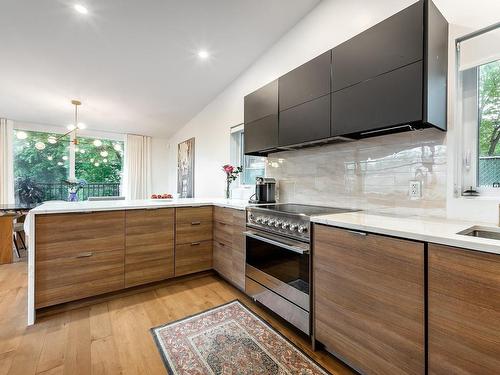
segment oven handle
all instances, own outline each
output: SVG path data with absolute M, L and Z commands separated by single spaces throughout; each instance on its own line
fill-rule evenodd
M 299 246 L 295 246 L 283 243 L 284 242 L 279 241 L 279 239 L 273 239 L 274 236 L 270 235 L 260 235 L 255 232 L 251 231 L 246 231 L 244 232 L 243 232 L 245 236 L 253 238 L 267 243 L 272 244 L 285 249 L 304 255 L 309 253 L 309 249 L 304 247 Z

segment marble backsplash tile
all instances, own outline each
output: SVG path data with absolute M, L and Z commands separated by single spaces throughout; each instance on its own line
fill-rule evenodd
M 371 138 L 347 143 L 335 144 L 271 154 L 268 158 L 266 166 L 266 176 L 277 178 L 278 186 L 278 198 L 280 202 L 288 202 L 325 205 L 407 215 L 446 216 L 446 154 L 445 133 L 432 129 L 421 130 Z M 416 179 L 422 183 L 422 198 L 417 200 L 409 200 L 409 182 Z

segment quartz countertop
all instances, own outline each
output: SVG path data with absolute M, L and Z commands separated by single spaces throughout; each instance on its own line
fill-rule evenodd
M 212 205 L 236 209 L 243 210 L 249 205 L 248 201 L 239 199 L 203 198 L 179 198 L 177 199 L 169 200 L 153 199 L 133 200 L 99 201 L 63 202 L 56 201 L 43 203 L 30 211 L 30 214 L 44 214 L 96 211 L 138 209 L 178 207 Z
M 491 253 L 500 254 L 500 240 L 481 238 L 471 236 L 456 234 L 473 226 L 487 227 L 499 230 L 494 225 L 485 223 L 452 220 L 444 218 L 428 218 L 412 216 L 398 216 L 379 214 L 359 211 L 361 212 L 354 212 L 316 216 L 311 218 L 311 222 L 353 230 L 363 231 L 403 238 L 463 248 Z

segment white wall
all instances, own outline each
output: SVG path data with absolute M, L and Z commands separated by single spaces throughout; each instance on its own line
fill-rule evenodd
M 224 176 L 220 169 L 223 164 L 230 161 L 229 132 L 230 127 L 243 122 L 243 97 L 256 89 L 386 18 L 412 4 L 416 0 L 354 0 L 346 1 L 324 0 L 306 16 L 209 104 L 170 139 L 168 177 L 169 191 L 176 191 L 176 152 L 178 143 L 195 136 L 195 195 L 199 197 L 222 197 L 224 189 Z

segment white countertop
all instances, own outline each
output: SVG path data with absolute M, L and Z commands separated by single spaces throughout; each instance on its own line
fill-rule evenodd
M 434 218 L 395 216 L 386 215 L 364 212 L 350 212 L 338 214 L 316 216 L 311 218 L 311 222 L 354 230 L 364 231 L 369 232 L 403 238 L 458 247 L 492 253 L 500 254 L 500 240 L 488 239 L 456 234 L 473 226 L 481 226 L 499 229 L 490 224 Z
M 136 209 L 159 208 L 212 205 L 236 209 L 243 210 L 249 205 L 248 201 L 239 199 L 203 198 L 178 198 L 180 199 L 166 200 L 155 199 L 133 200 L 99 201 L 63 202 L 47 202 L 31 210 L 29 214 L 41 214 L 64 213 L 74 212 L 99 211 Z

